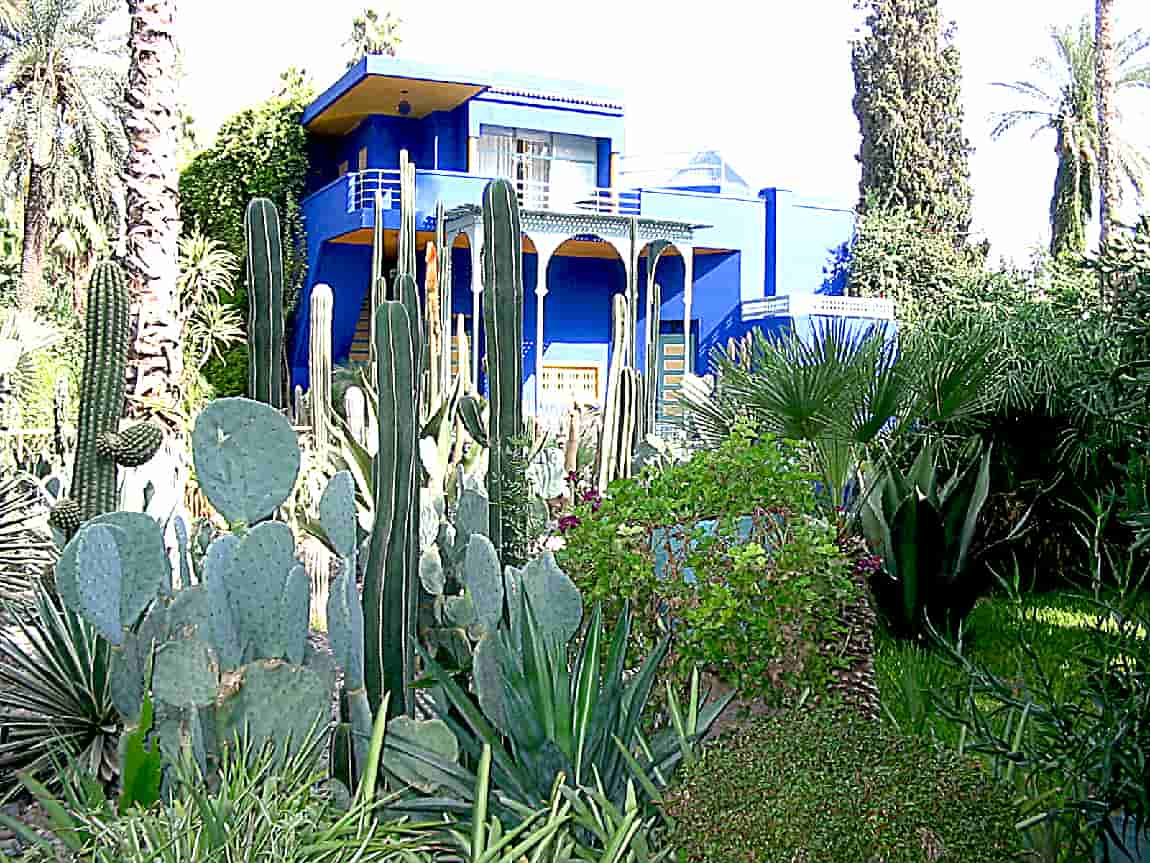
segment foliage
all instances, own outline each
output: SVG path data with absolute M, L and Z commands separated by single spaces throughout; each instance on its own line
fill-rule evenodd
M 285 762 L 277 758 L 273 747 L 259 747 L 243 740 L 237 758 L 230 760 L 214 786 L 203 784 L 193 764 L 179 763 L 172 774 L 173 792 L 163 806 L 135 807 L 118 815 L 82 774 L 72 774 L 59 799 L 34 782 L 28 784 L 48 814 L 52 831 L 77 858 L 100 863 L 197 863 L 218 860 L 240 860 L 262 863 L 328 863 L 353 857 L 364 863 L 426 863 L 437 844 L 424 838 L 427 828 L 379 818 L 380 802 L 369 796 L 358 797 L 350 806 L 340 806 L 323 784 L 324 777 L 315 771 L 317 738 Z M 26 828 L 21 835 L 34 845 L 27 861 L 55 861 L 56 849 Z
M 855 80 L 854 110 L 862 132 L 861 155 L 860 211 L 869 208 L 873 200 L 880 206 L 906 207 L 921 224 L 950 238 L 957 245 L 964 242 L 971 218 L 971 196 L 968 161 L 971 148 L 962 131 L 961 62 L 953 25 L 942 27 L 937 0 L 856 0 L 856 8 L 866 10 L 866 33 L 852 44 L 852 64 Z
M 925 222 L 904 206 L 881 206 L 873 196 L 859 218 L 850 248 L 846 294 L 851 296 L 892 299 L 895 303 L 900 327 L 912 326 L 926 313 L 942 304 L 956 303 L 977 295 L 986 278 L 981 256 L 967 244 L 956 245 L 952 236 L 943 229 Z
M 811 443 L 819 472 L 833 505 L 840 505 L 858 464 L 868 458 L 875 461 L 904 453 L 922 436 L 964 433 L 994 399 L 1000 365 L 990 351 L 996 333 L 986 322 L 954 311 L 938 315 L 930 334 L 913 331 L 894 339 L 879 324 L 859 329 L 843 319 L 816 328 L 809 339 L 791 332 L 773 339 L 756 332 L 749 363 L 736 363 L 718 351 L 713 356 L 716 380 L 713 391 L 686 389 L 692 430 L 706 443 L 714 444 L 746 418 L 770 433 Z
M 890 863 L 924 863 L 941 860 L 999 863 L 1015 860 L 1020 846 L 1010 797 L 966 760 L 935 750 L 923 741 L 902 736 L 877 723 L 804 711 L 757 721 L 715 744 L 669 795 L 667 807 L 676 824 L 672 837 L 689 861 L 777 860 L 814 860 L 838 863 L 881 859 Z
M 402 39 L 398 33 L 403 21 L 389 10 L 384 12 L 381 17 L 375 9 L 365 8 L 362 13 L 353 18 L 350 38 L 343 44 L 350 49 L 351 55 L 347 65 L 349 69 L 353 67 L 367 55 L 385 55 L 394 57 Z
M 300 122 L 303 111 L 314 97 L 312 85 L 295 69 L 284 74 L 280 91 L 258 106 L 240 112 L 223 123 L 213 146 L 198 153 L 181 173 L 180 192 L 183 221 L 219 243 L 239 260 L 246 255 L 243 218 L 249 200 L 259 197 L 271 198 L 283 216 L 285 291 L 285 316 L 291 317 L 306 275 L 305 237 L 298 203 L 305 191 L 308 167 L 307 132 Z M 246 347 L 239 343 L 206 365 L 203 372 L 220 396 L 243 395 L 247 387 Z M 246 315 L 247 301 L 246 284 L 222 294 L 226 302 Z
M 1032 126 L 1035 136 L 1049 129 L 1056 134 L 1055 150 L 1058 160 L 1050 209 L 1052 233 L 1050 249 L 1053 256 L 1084 253 L 1087 246 L 1086 229 L 1093 214 L 1100 145 L 1098 127 L 1095 32 L 1092 17 L 1084 16 L 1078 24 L 1052 28 L 1053 55 L 1036 59 L 1032 66 L 1044 80 L 996 83 L 1026 102 L 1026 106 L 998 113 L 991 137 L 997 138 L 1020 126 Z M 1150 62 L 1140 59 L 1150 44 L 1150 36 L 1135 30 L 1114 45 L 1116 65 L 1115 76 L 1116 91 L 1150 88 Z M 1146 171 L 1150 164 L 1135 142 L 1116 135 L 1117 150 L 1109 155 L 1114 169 L 1141 195 L 1145 188 Z
M 603 603 L 609 619 L 617 618 L 627 602 L 637 610 L 633 660 L 651 650 L 670 626 L 674 639 L 669 659 L 676 686 L 683 686 L 693 665 L 712 670 L 748 697 L 779 701 L 794 697 L 807 686 L 818 692 L 827 684 L 833 664 L 816 646 L 836 639 L 837 615 L 853 596 L 847 558 L 837 549 L 835 529 L 814 517 L 815 497 L 811 474 L 803 469 L 797 448 L 767 435 L 756 438 L 742 429 L 714 450 L 699 451 L 688 462 L 613 484 L 605 500 L 593 496 L 578 507 L 558 558 L 591 603 Z M 662 574 L 656 571 L 656 549 L 664 559 Z M 715 520 L 711 531 L 698 524 L 705 520 Z
M 1092 625 L 1086 631 L 1089 645 L 1072 657 L 1083 669 L 1069 688 L 1045 672 L 1032 642 L 1023 640 L 1021 648 L 1030 661 L 1025 678 L 1003 676 L 965 654 L 961 642 L 946 645 L 950 659 L 964 673 L 968 684 L 948 702 L 938 703 L 942 714 L 965 728 L 965 748 L 1007 765 L 1026 801 L 1027 824 L 1057 825 L 1072 842 L 1067 851 L 1089 855 L 1103 835 L 1117 841 L 1110 815 L 1124 812 L 1145 824 L 1150 816 L 1150 791 L 1145 766 L 1150 739 L 1147 729 L 1150 701 L 1146 672 L 1150 662 L 1149 617 L 1125 600 L 1098 600 Z
M 47 511 L 43 493 L 38 483 L 29 476 L 0 473 L 0 604 L 0 620 L 4 619 L 9 604 L 18 610 L 27 605 L 33 596 L 35 586 L 55 559 L 56 551 L 46 524 Z
M 62 763 L 74 758 L 88 773 L 105 781 L 112 779 L 117 765 L 116 748 L 120 725 L 112 700 L 110 688 L 111 648 L 88 623 L 65 607 L 42 585 L 36 585 L 33 616 L 16 618 L 15 637 L 0 639 L 0 776 L 13 782 L 17 771 L 26 771 L 35 776 L 45 776 Z
M 576 789 L 596 783 L 605 799 L 621 810 L 634 795 L 643 806 L 659 799 L 660 791 L 679 763 L 693 759 L 692 747 L 706 733 L 730 697 L 701 706 L 698 675 L 693 676 L 690 702 L 684 707 L 668 689 L 668 708 L 673 720 L 649 741 L 640 729 L 658 668 L 667 649 L 666 640 L 646 658 L 636 673 L 625 678 L 630 612 L 625 608 L 608 643 L 603 640 L 601 609 L 597 607 L 578 644 L 548 634 L 524 592 L 520 594 L 519 625 L 503 624 L 479 646 L 473 675 L 479 705 L 457 684 L 450 673 L 424 654 L 429 678 L 442 687 L 447 703 L 436 707 L 467 753 L 482 766 L 481 755 L 488 746 L 494 751 L 493 780 L 501 795 L 500 810 L 514 818 L 509 801 L 532 808 L 547 801 L 556 783 Z M 424 755 L 437 777 L 464 801 L 470 798 L 475 782 L 465 769 L 438 765 Z M 445 808 L 443 798 L 411 804 L 416 811 Z M 484 668 L 483 653 L 494 657 Z
M 890 467 L 865 482 L 861 495 L 861 525 L 868 540 L 884 559 L 884 573 L 871 581 L 880 607 L 890 625 L 904 636 L 921 636 L 930 623 L 954 632 L 973 607 L 982 586 L 971 580 L 968 563 L 980 513 L 989 493 L 991 449 L 986 449 L 979 459 L 977 451 L 946 479 L 939 475 L 936 447 L 924 444 L 907 475 Z
M 186 396 L 195 391 L 205 366 L 214 358 L 222 360 L 228 348 L 241 342 L 243 338 L 243 317 L 235 307 L 223 302 L 222 297 L 232 292 L 239 262 L 220 242 L 207 236 L 196 226 L 190 232 L 179 238 L 179 270 L 178 287 L 182 320 L 185 380 L 181 387 Z
M 120 163 L 125 153 L 124 136 L 119 114 L 124 82 L 114 63 L 116 51 L 104 34 L 104 25 L 117 4 L 111 0 L 53 0 L 49 4 L 24 0 L 10 17 L 0 21 L 0 90 L 6 94 L 0 105 L 0 140 L 7 155 L 7 172 L 22 189 L 28 180 L 24 211 L 25 236 L 33 245 L 24 254 L 41 255 L 35 266 L 42 266 L 42 255 L 51 239 L 47 234 L 49 202 L 66 197 L 67 186 L 78 175 L 83 182 L 69 186 L 90 206 L 100 222 L 111 223 L 117 211 L 116 196 Z M 25 286 L 19 305 L 29 311 L 39 302 L 40 285 Z M 40 273 L 22 272 L 23 279 L 39 279 Z

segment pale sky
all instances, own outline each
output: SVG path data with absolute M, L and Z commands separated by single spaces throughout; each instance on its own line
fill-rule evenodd
M 320 92 L 344 72 L 351 18 L 366 5 L 393 10 L 403 19 L 400 57 L 416 61 L 606 83 L 624 89 L 628 154 L 643 155 L 717 148 L 754 188 L 776 186 L 851 206 L 857 197 L 858 126 L 851 107 L 853 88 L 849 46 L 858 18 L 849 0 L 740 0 L 659 0 L 581 0 L 577 3 L 525 3 L 521 0 L 391 0 L 325 0 L 321 4 L 288 0 L 180 0 L 179 25 L 185 62 L 184 99 L 201 129 L 212 132 L 226 116 L 266 98 L 277 85 L 280 72 L 293 64 L 309 71 Z M 989 140 L 991 111 L 1011 106 L 1010 94 L 990 83 L 1033 77 L 1028 64 L 1050 48 L 1049 28 L 1093 13 L 1094 0 L 942 0 L 944 13 L 956 20 L 963 61 L 967 133 L 977 150 L 972 160 L 976 231 L 991 240 L 995 254 L 1025 259 L 1031 246 L 1048 243 L 1048 206 L 1056 165 L 1050 133 L 1033 140 L 1022 130 L 999 142 Z M 1120 34 L 1138 27 L 1150 29 L 1150 4 L 1143 0 L 1116 0 Z M 1123 103 L 1129 122 L 1150 149 L 1150 94 Z

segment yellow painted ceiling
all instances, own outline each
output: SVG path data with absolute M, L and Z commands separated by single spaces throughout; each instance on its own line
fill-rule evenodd
M 571 257 L 608 259 L 617 258 L 618 254 L 613 245 L 602 241 L 569 239 L 557 249 L 556 255 Z M 332 242 L 360 245 L 370 245 L 372 241 L 372 229 L 362 228 L 333 239 Z M 388 230 L 384 232 L 384 247 L 385 257 L 395 257 L 398 252 L 398 231 Z M 434 242 L 434 232 L 417 232 L 417 248 L 422 250 L 428 242 Z M 726 249 L 695 248 L 695 254 L 715 254 L 731 251 Z M 528 253 L 535 253 L 535 248 L 530 238 L 525 235 L 523 239 L 523 252 Z M 452 244 L 457 248 L 465 248 L 468 244 L 466 236 L 460 233 Z M 678 251 L 672 246 L 663 253 L 664 257 L 679 256 Z M 642 257 L 646 257 L 645 250 Z
M 481 91 L 482 86 L 371 75 L 365 78 L 349 90 L 313 120 L 308 127 L 312 132 L 328 135 L 342 135 L 352 130 L 364 117 L 375 114 L 421 118 L 435 111 L 451 110 Z M 399 114 L 398 105 L 403 99 L 411 104 L 411 112 L 406 115 Z

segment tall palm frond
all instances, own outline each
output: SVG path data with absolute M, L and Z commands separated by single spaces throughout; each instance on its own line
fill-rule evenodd
M 50 203 L 62 196 L 68 166 L 75 166 L 83 181 L 73 187 L 98 217 L 113 225 L 120 210 L 118 187 L 120 172 L 126 150 L 120 113 L 123 102 L 124 76 L 117 63 L 118 50 L 105 34 L 103 25 L 120 4 L 114 0 L 16 0 L 10 14 L 0 17 L 0 151 L 4 156 L 8 177 L 24 198 L 24 249 L 20 303 L 25 309 L 36 306 L 42 286 L 43 256 L 50 238 L 47 214 Z
M 1019 97 L 1021 106 L 993 114 L 992 138 L 996 139 L 1021 127 L 1032 128 L 1032 138 L 1053 130 L 1058 163 L 1051 203 L 1052 254 L 1086 251 L 1085 229 L 1094 211 L 1100 143 L 1097 112 L 1095 32 L 1092 20 L 1087 15 L 1076 25 L 1051 28 L 1052 56 L 1037 58 L 1032 65 L 1040 79 L 994 83 Z M 1116 93 L 1150 91 L 1150 35 L 1138 29 L 1116 42 Z M 1115 153 L 1111 155 L 1114 168 L 1140 199 L 1145 194 L 1150 162 L 1140 144 L 1119 134 L 1115 135 Z M 1121 128 L 1121 113 L 1115 110 L 1116 125 Z

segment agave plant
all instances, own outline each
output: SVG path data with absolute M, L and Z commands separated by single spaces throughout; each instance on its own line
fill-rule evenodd
M 882 557 L 885 576 L 873 580 L 876 598 L 889 623 L 903 635 L 921 636 L 931 624 L 953 631 L 973 607 L 979 590 L 965 575 L 977 522 L 989 490 L 990 448 L 964 462 L 945 482 L 939 477 L 936 446 L 925 444 L 907 475 L 890 468 L 867 480 L 861 496 L 861 520 L 864 533 Z
M 526 595 L 522 599 L 522 626 L 501 625 L 497 635 L 502 673 L 491 685 L 502 687 L 501 698 L 476 700 L 458 684 L 452 674 L 422 652 L 428 678 L 441 688 L 447 703 L 435 707 L 473 764 L 480 763 L 486 747 L 492 750 L 491 777 L 497 792 L 492 804 L 499 816 L 513 824 L 525 812 L 550 802 L 557 782 L 573 789 L 596 788 L 603 803 L 627 812 L 632 795 L 645 815 L 650 801 L 657 801 L 678 764 L 694 757 L 694 748 L 733 697 L 733 693 L 701 707 L 698 674 L 693 677 L 689 703 L 684 707 L 668 684 L 667 689 L 668 724 L 648 741 L 641 728 L 657 671 L 670 645 L 665 639 L 633 674 L 624 669 L 631 619 L 629 607 L 621 614 L 606 652 L 601 610 L 597 606 L 572 655 L 562 640 L 544 637 Z M 414 799 L 398 808 L 409 812 L 467 812 L 480 778 L 471 770 L 401 741 L 388 742 L 392 751 L 411 759 L 454 798 Z M 498 703 L 504 716 L 492 716 L 483 703 Z
M 9 607 L 19 612 L 30 603 L 33 595 L 33 587 L 56 556 L 56 549 L 49 536 L 46 522 L 47 508 L 40 486 L 31 477 L 20 475 L 0 476 L 0 603 L 0 621 Z
M 118 769 L 117 744 L 121 725 L 110 694 L 109 675 L 110 648 L 92 626 L 58 603 L 42 584 L 35 588 L 33 613 L 27 621 L 18 619 L 8 638 L 0 639 L 0 781 L 13 781 L 18 770 L 39 776 L 71 760 L 104 781 L 112 781 Z

